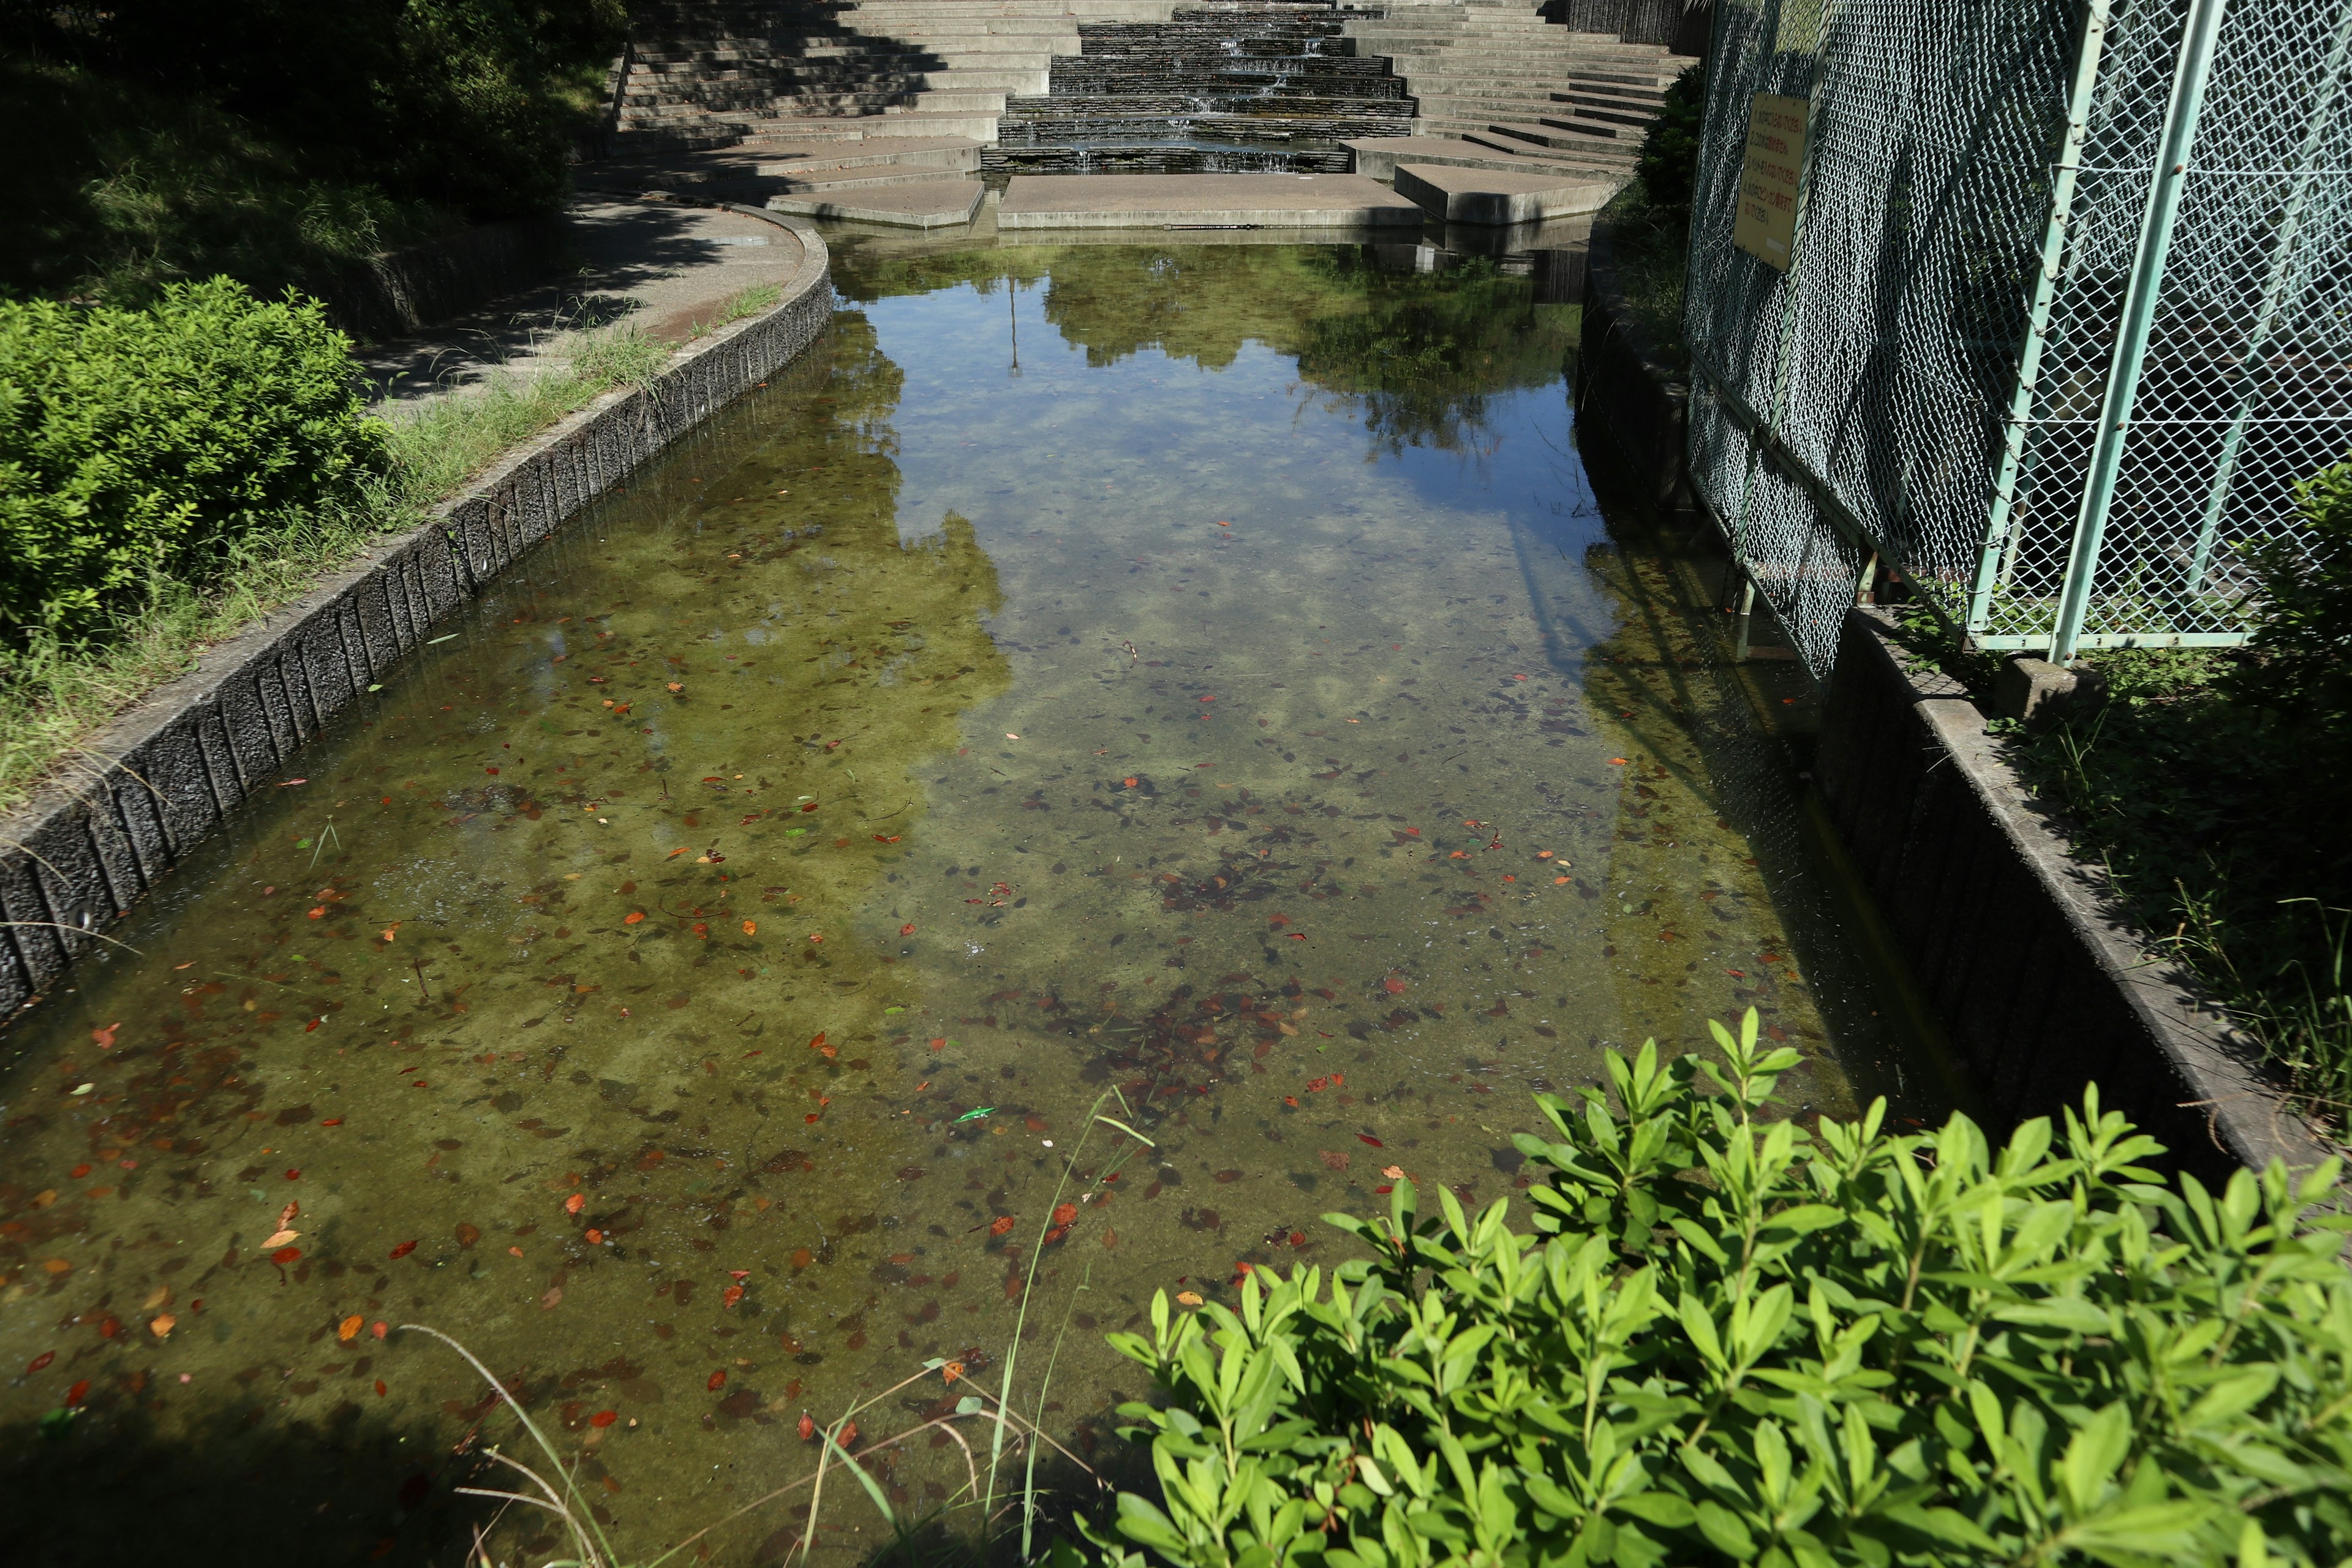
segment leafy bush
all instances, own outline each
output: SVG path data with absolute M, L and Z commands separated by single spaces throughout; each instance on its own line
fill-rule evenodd
M 1148 1437 L 1162 1498 L 1120 1497 L 1112 1563 L 1410 1565 L 1759 1563 L 1787 1568 L 1847 1563 L 2339 1563 L 2352 1548 L 2352 1282 L 2336 1255 L 2351 1221 L 2327 1208 L 2336 1173 L 2239 1174 L 2218 1198 L 2189 1178 L 2168 1186 L 2139 1163 L 2160 1151 L 2090 1097 L 2057 1146 L 2048 1120 L 2028 1121 L 2000 1151 L 1961 1116 L 1932 1134 L 1888 1136 L 1881 1102 L 1854 1125 L 1769 1119 L 1773 1082 L 1798 1054 L 1759 1049 L 1752 1011 L 1737 1037 L 1717 1027 L 1727 1065 L 1660 1064 L 1654 1044 L 1608 1063 L 1615 1096 L 1538 1097 L 1551 1136 L 1517 1139 L 1536 1172 L 1534 1235 L 1512 1230 L 1501 1201 L 1473 1218 L 1445 1192 L 1441 1219 L 1420 1215 L 1412 1183 L 1399 1182 L 1386 1223 L 1329 1217 L 1370 1246 L 1373 1258 L 1278 1279 L 1244 1281 L 1239 1307 L 1177 1316 L 1157 1297 L 1150 1336 L 1114 1335 L 1115 1347 L 1150 1369 L 1165 1403 L 1122 1406 L 1132 1436 Z
M 2352 763 L 2352 463 L 2327 469 L 2304 483 L 2299 498 L 2307 530 L 2256 555 L 2263 584 L 2257 627 L 2247 658 L 2238 664 L 2229 683 L 2232 693 L 2287 722 L 2303 744 L 2318 747 L 2323 755 L 2308 756 L 2300 778 L 2318 783 L 2323 767 Z M 2325 784 L 2329 790 L 2340 786 L 2341 775 Z M 2339 839 L 2338 848 L 2352 848 L 2352 839 Z
M 152 310 L 81 310 L 49 302 L 0 302 L 0 640 L 20 646 L 35 635 L 83 637 L 152 596 L 158 579 L 199 585 L 215 576 L 231 544 L 358 500 L 387 468 L 383 428 L 363 417 L 344 337 L 327 325 L 316 302 L 259 302 L 226 279 L 171 287 Z
M 1686 220 L 1693 201 L 1706 116 L 1706 70 L 1703 63 L 1686 69 L 1664 92 L 1660 111 L 1648 129 L 1637 157 L 1636 171 L 1653 205 Z

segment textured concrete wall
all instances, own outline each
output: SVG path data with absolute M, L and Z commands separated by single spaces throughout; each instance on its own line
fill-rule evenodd
M 1590 242 L 1575 385 L 1578 421 L 1584 430 L 1599 437 L 1646 503 L 1660 516 L 1685 514 L 1694 508 L 1684 473 L 1688 395 L 1687 380 L 1631 313 L 1617 281 L 1612 238 L 1605 224 L 1595 226 Z
M 2061 1115 L 2095 1080 L 2103 1100 L 2168 1145 L 2181 1164 L 2212 1178 L 2277 1157 L 2297 1166 L 2314 1163 L 2327 1152 L 2290 1106 L 2252 1042 L 2230 1027 L 2172 967 L 2143 957 L 2144 936 L 2121 916 L 2104 873 L 2074 858 L 2066 839 L 2040 814 L 1959 686 L 1938 673 L 1908 669 L 1880 611 L 1854 610 L 1845 624 L 1813 771 L 1842 839 L 1992 1111 L 2007 1120 Z
M 361 342 L 381 342 L 461 314 L 552 277 L 562 266 L 568 251 L 565 226 L 558 216 L 492 223 L 372 258 L 368 261 L 304 280 L 305 290 L 323 300 L 331 321 Z
M 651 389 L 613 392 L 509 456 L 415 531 L 393 541 L 201 659 L 199 669 L 158 690 L 77 755 L 65 777 L 0 825 L 0 1019 L 36 1001 L 77 960 L 103 946 L 97 937 L 158 883 L 247 796 L 288 778 L 301 748 L 371 684 L 387 680 L 399 660 L 508 563 L 702 420 L 803 352 L 829 323 L 834 307 L 827 251 L 813 227 L 797 219 L 753 213 L 800 237 L 804 260 L 778 307 L 684 349 Z

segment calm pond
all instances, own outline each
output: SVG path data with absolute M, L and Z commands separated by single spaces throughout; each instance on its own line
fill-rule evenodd
M 1083 1458 L 1117 1449 L 1108 1407 L 1141 1384 L 1100 1342 L 1163 1289 L 1232 1300 L 1241 1270 L 1344 1258 L 1320 1213 L 1377 1205 L 1401 1172 L 1481 1204 L 1513 1194 L 1531 1092 L 1593 1083 L 1605 1048 L 1699 1045 L 1745 1005 L 1806 1056 L 1794 1097 L 1832 1113 L 1881 1091 L 1930 1112 L 1799 847 L 1790 764 L 1759 721 L 1810 703 L 1790 671 L 1727 669 L 1687 568 L 1597 505 L 1578 456 L 1564 375 L 1578 314 L 1491 265 L 1391 272 L 1371 248 L 1196 245 L 836 254 L 844 309 L 811 353 L 522 563 L 121 928 L 122 951 L 10 1027 L 0 1089 L 0 1438 L 19 1561 L 120 1563 L 154 1550 L 253 1563 L 457 1563 L 485 1505 L 449 1493 L 514 1426 L 455 1352 L 398 1324 L 426 1323 L 465 1342 L 573 1454 L 597 1515 L 637 1562 L 815 1466 L 801 1431 L 945 1358 L 1012 1396 Z M 794 1538 L 796 1510 L 777 1502 L 705 1539 L 717 1561 L 772 1563 Z M 962 1480 L 961 1451 L 934 1433 L 881 1471 L 917 1509 Z M 835 1478 L 820 1543 L 844 1563 L 878 1545 L 877 1516 Z M 932 1373 L 867 1414 L 868 1440 L 955 1403 Z M 554 1537 L 529 1520 L 502 1527 L 500 1557 L 538 1561 Z

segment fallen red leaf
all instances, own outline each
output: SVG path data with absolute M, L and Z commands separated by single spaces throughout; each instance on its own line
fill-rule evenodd
M 815 1424 L 811 1416 L 803 1413 L 799 1419 L 797 1429 L 801 1440 L 804 1442 L 814 1441 L 815 1434 Z
M 642 911 L 635 911 L 624 917 L 624 925 L 632 925 L 642 922 L 646 917 Z
M 1012 1215 L 1001 1215 L 992 1222 L 989 1232 L 992 1236 L 1003 1236 L 1013 1228 L 1015 1222 Z
M 715 1391 L 724 1385 L 729 1375 L 723 1369 L 713 1373 L 707 1381 L 706 1387 L 708 1391 Z
M 26 1369 L 27 1375 L 40 1372 L 53 1363 L 56 1352 L 46 1352 L 30 1361 Z
M 1357 1134 L 1359 1141 L 1368 1145 L 1375 1147 L 1385 1147 L 1384 1143 L 1378 1138 L 1364 1134 Z
M 592 1426 L 599 1428 L 609 1427 L 618 1419 L 616 1412 L 609 1409 L 596 1412 L 589 1417 L 589 1423 Z
M 563 1205 L 568 1214 L 578 1215 L 585 1205 L 584 1194 L 574 1193 L 567 1197 Z
M 84 1379 L 76 1382 L 69 1389 L 64 1402 L 65 1405 L 69 1408 L 78 1406 L 88 1394 L 90 1384 L 89 1380 Z
M 900 933 L 902 936 L 910 935 L 916 931 L 916 925 L 910 922 L 901 926 Z
M 1395 976 L 1391 976 L 1384 979 L 1382 984 L 1385 990 L 1391 994 L 1400 994 L 1407 989 L 1406 983 Z
M 413 1239 L 400 1243 L 391 1249 L 388 1256 L 392 1258 L 396 1259 L 405 1257 L 414 1251 L 419 1243 Z
M 1075 1220 L 1077 1211 L 1075 1204 L 1066 1202 L 1057 1205 L 1053 1212 L 1052 1217 L 1055 1224 L 1058 1226 L 1067 1226 Z
M 741 1300 L 745 1293 L 745 1288 L 740 1285 L 730 1285 L 722 1293 L 722 1305 L 724 1309 L 730 1310 Z
M 299 1259 L 303 1254 L 299 1247 L 289 1246 L 279 1248 L 269 1256 L 273 1263 L 281 1267 Z
M 1043 1241 L 1046 1244 L 1057 1243 L 1066 1236 L 1069 1227 L 1066 1225 L 1056 1226 L 1045 1233 Z

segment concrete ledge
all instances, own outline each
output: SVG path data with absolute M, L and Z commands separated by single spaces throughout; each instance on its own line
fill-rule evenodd
M 1473 169 L 1432 164 L 1399 163 L 1394 172 L 1394 192 L 1416 202 L 1433 215 L 1450 222 L 1501 226 L 1594 213 L 1606 205 L 1618 187 L 1612 182 L 1549 174 Z
M 162 883 L 188 851 L 248 797 L 285 780 L 300 749 L 499 572 L 590 502 L 741 393 L 802 353 L 831 321 L 829 254 L 806 222 L 745 210 L 798 236 L 803 259 L 777 307 L 683 349 L 651 388 L 614 391 L 508 456 L 411 533 L 391 541 L 200 659 L 197 669 L 152 693 L 68 761 L 68 772 L 0 825 L 0 1018 L 34 1003 L 75 963 L 107 949 L 98 935 Z
M 850 220 L 923 229 L 960 226 L 970 222 L 982 202 L 986 188 L 980 181 L 945 179 L 827 194 L 790 194 L 769 197 L 764 205 L 771 211 L 817 218 Z
M 1013 178 L 997 209 L 1002 230 L 1238 226 L 1290 229 L 1418 226 L 1424 216 L 1417 205 L 1358 174 L 1206 174 L 1018 175 Z
M 2294 1109 L 2254 1045 L 2207 1004 L 2185 975 L 2144 955 L 2145 935 L 2125 919 L 2105 872 L 2073 858 L 2070 844 L 2040 812 L 1956 682 L 1909 669 L 1881 611 L 1854 610 L 1844 626 L 1814 773 L 1840 836 L 1992 1111 L 2010 1120 L 2061 1115 L 2095 1080 L 2105 1106 L 2118 1110 L 2168 1147 L 2176 1163 L 2210 1180 L 2275 1159 L 2303 1168 L 2335 1152 Z

